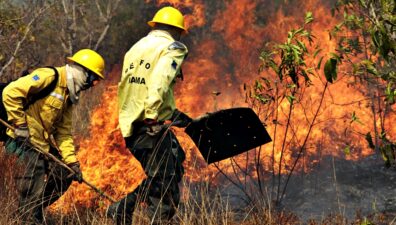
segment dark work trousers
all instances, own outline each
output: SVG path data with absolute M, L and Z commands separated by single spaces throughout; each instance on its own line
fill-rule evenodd
M 125 139 L 127 147 L 141 164 L 147 176 L 147 178 L 132 192 L 118 202 L 110 206 L 108 215 L 114 216 L 117 224 L 132 224 L 132 215 L 137 203 L 144 202 L 148 205 L 148 210 L 151 221 L 151 224 L 160 224 L 167 223 L 174 215 L 178 206 L 180 198 L 179 186 L 178 185 L 184 173 L 182 163 L 185 159 L 185 155 L 180 145 L 172 131 L 165 128 L 155 135 L 150 135 L 145 132 L 145 128 L 141 126 L 141 129 L 133 129 L 137 134 Z
M 71 173 L 54 162 L 46 159 L 43 155 L 32 149 L 22 142 L 11 139 L 10 138 L 6 143 L 6 149 L 7 153 L 18 155 L 18 163 L 22 168 L 21 173 L 15 176 L 17 188 L 19 195 L 19 202 L 18 213 L 23 224 L 42 224 L 44 221 L 44 209 L 59 199 L 62 194 L 68 189 L 72 181 L 72 177 L 67 178 Z M 51 148 L 50 152 L 57 157 L 60 158 L 59 154 L 56 149 Z

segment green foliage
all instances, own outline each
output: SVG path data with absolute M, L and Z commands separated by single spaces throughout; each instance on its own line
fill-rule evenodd
M 385 145 L 380 148 L 380 149 L 385 165 L 388 168 L 392 166 L 395 166 L 395 149 L 390 145 Z
M 395 103 L 396 89 L 394 88 L 393 81 L 389 82 L 388 84 L 385 92 L 386 96 L 386 100 L 389 104 L 393 104 Z
M 348 144 L 344 149 L 344 154 L 348 156 L 351 154 L 351 148 Z
M 378 149 L 384 161 L 385 166 L 388 167 L 392 166 L 396 166 L 395 160 L 396 152 L 396 143 L 394 143 L 388 139 L 386 134 L 383 130 L 379 136 L 380 142 L 378 146 Z M 375 144 L 372 137 L 370 132 L 368 132 L 365 136 L 365 138 L 368 143 L 369 147 L 373 150 L 375 150 Z
M 381 141 L 381 143 L 379 147 L 379 149 L 383 158 L 386 167 L 391 167 L 391 166 L 395 167 L 396 165 L 395 161 L 396 151 L 396 144 L 389 140 L 385 131 L 382 131 L 379 137 Z
M 396 4 L 394 0 L 338 0 L 333 10 L 334 14 L 339 11 L 343 20 L 330 31 L 330 36 L 338 41 L 337 53 L 340 57 L 339 60 L 346 66 L 343 72 L 352 76 L 354 82 L 351 84 L 356 85 L 358 90 L 368 90 L 362 91 L 370 102 L 374 125 L 374 137 L 372 137 L 370 132 L 365 135 L 370 148 L 379 150 L 387 166 L 394 165 L 394 146 L 391 141 L 385 138 L 384 131 L 380 134 L 379 129 L 385 129 L 385 124 L 391 105 L 395 103 L 396 87 Z M 351 123 L 356 122 L 360 123 L 355 114 L 353 113 Z M 328 72 L 326 77 L 330 77 L 330 73 Z M 328 71 L 330 71 L 331 66 L 329 64 Z
M 296 99 L 295 96 L 291 95 L 289 95 L 285 97 L 287 98 L 287 99 L 290 104 L 293 104 L 293 101 Z
M 313 16 L 312 12 L 307 12 L 305 16 L 305 21 L 304 19 L 305 23 L 305 24 L 309 24 L 309 23 L 313 22 L 314 19 Z
M 296 108 L 308 111 L 311 105 L 300 104 L 306 100 L 313 100 L 309 96 L 305 95 L 306 91 L 312 84 L 311 80 L 313 77 L 323 80 L 319 75 L 322 61 L 323 60 L 322 51 L 318 45 L 314 46 L 314 36 L 309 28 L 310 25 L 314 20 L 312 13 L 308 12 L 305 16 L 304 21 L 300 27 L 290 30 L 287 34 L 286 41 L 279 43 L 267 43 L 264 47 L 260 54 L 260 59 L 262 63 L 258 72 L 265 72 L 266 79 L 257 79 L 252 87 L 248 92 L 247 97 L 248 102 L 260 112 L 261 116 L 264 120 L 269 119 L 275 127 L 274 132 L 272 162 L 274 178 L 278 174 L 276 193 L 276 204 L 281 203 L 286 191 L 289 179 L 297 165 L 307 144 L 323 103 L 329 82 L 324 82 L 323 91 L 316 109 L 312 118 L 307 119 L 307 126 L 308 132 L 302 142 L 298 152 L 297 157 L 293 163 L 289 166 L 283 159 L 287 146 L 296 144 L 295 135 L 289 135 L 289 129 L 294 126 L 294 112 Z M 287 179 L 284 183 L 283 189 L 281 185 L 283 182 L 281 178 L 281 172 L 283 167 L 290 167 L 291 168 Z M 285 127 L 283 128 L 281 140 L 276 140 L 277 134 L 277 126 Z M 336 65 L 334 68 L 330 68 L 333 79 L 336 79 Z M 287 109 L 283 108 L 285 101 L 287 101 L 288 105 Z M 339 55 L 330 56 L 338 61 Z M 279 164 L 277 165 L 275 158 L 279 158 Z M 281 152 L 280 156 L 275 154 L 275 152 Z
M 338 60 L 334 58 L 330 58 L 325 64 L 324 69 L 324 73 L 327 81 L 331 83 L 337 79 L 337 64 Z
M 338 43 L 338 50 L 352 65 L 354 74 L 362 76 L 368 73 L 374 76 L 372 78 L 381 78 L 388 84 L 395 84 L 395 77 L 388 74 L 394 73 L 396 68 L 396 4 L 394 0 L 383 0 L 379 1 L 373 0 L 338 0 L 334 9 L 337 11 L 343 11 L 343 20 L 339 24 L 335 26 L 331 32 L 331 37 L 336 36 L 342 31 L 347 31 L 352 35 L 346 36 L 340 35 Z M 355 65 L 350 57 L 354 58 L 363 52 L 364 48 L 368 48 L 365 51 L 366 57 Z M 373 79 L 367 77 L 363 79 Z
M 359 119 L 356 114 L 354 110 L 354 112 L 352 114 L 350 123 L 354 123 L 355 122 L 360 124 L 363 125 L 363 124 Z
M 311 86 L 311 81 L 310 76 L 315 74 L 315 68 L 321 64 L 312 67 L 308 66 L 305 59 L 309 55 L 311 56 L 310 50 L 308 49 L 307 45 L 312 45 L 314 37 L 311 33 L 307 26 L 314 21 L 312 12 L 307 12 L 305 16 L 303 25 L 297 29 L 293 29 L 287 33 L 287 38 L 284 43 L 276 44 L 266 44 L 260 55 L 260 59 L 262 63 L 259 69 L 259 72 L 266 70 L 272 71 L 280 82 L 277 82 L 286 88 L 282 96 L 287 99 L 290 104 L 293 104 L 297 99 L 294 93 L 303 86 Z M 258 93 L 259 92 L 263 92 L 262 86 L 257 86 L 257 80 L 253 91 L 257 91 L 251 96 L 263 103 L 267 103 L 273 99 Z M 321 51 L 317 45 L 314 49 L 312 54 L 313 58 L 317 57 Z M 274 89 L 274 83 L 270 83 L 267 79 L 266 84 L 266 88 L 270 90 Z
M 379 73 L 376 68 L 373 61 L 369 60 L 362 60 L 360 63 L 361 66 L 364 71 L 373 75 L 378 76 L 379 74 Z

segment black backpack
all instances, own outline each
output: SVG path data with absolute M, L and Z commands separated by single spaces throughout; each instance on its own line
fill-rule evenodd
M 50 68 L 54 70 L 55 74 L 55 78 L 50 84 L 35 95 L 24 105 L 24 110 L 28 109 L 28 107 L 37 101 L 49 95 L 56 87 L 59 78 L 59 74 L 57 70 L 53 67 L 48 66 L 47 68 Z M 0 83 L 0 118 L 4 121 L 8 122 L 8 119 L 6 110 L 4 106 L 3 101 L 2 95 L 4 88 L 11 82 L 6 82 L 8 83 Z M 0 141 L 4 142 L 5 141 L 6 141 L 8 137 L 6 133 L 6 126 L 4 126 L 1 122 L 0 124 Z M 29 74 L 28 72 L 22 72 L 24 73 L 20 76 L 23 77 Z

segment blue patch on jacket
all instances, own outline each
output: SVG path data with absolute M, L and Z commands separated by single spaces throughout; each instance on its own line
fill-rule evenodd
M 33 78 L 34 81 L 38 81 L 40 79 L 38 75 L 34 75 Z

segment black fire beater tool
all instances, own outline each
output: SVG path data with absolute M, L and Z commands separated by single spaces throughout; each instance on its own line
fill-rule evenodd
M 207 114 L 195 120 L 186 127 L 185 132 L 189 135 L 196 145 L 204 158 L 208 164 L 232 157 L 272 141 L 262 122 L 253 110 L 249 108 L 231 108 Z
M 39 148 L 35 146 L 31 143 L 29 143 L 34 150 L 46 156 L 61 166 L 65 168 L 71 172 L 73 174 L 77 173 L 76 172 L 66 164 L 53 155 L 51 153 L 40 150 Z M 83 178 L 82 182 L 84 183 L 99 194 L 104 197 L 111 201 L 113 203 L 115 203 L 117 201 L 103 191 L 98 188 Z M 7 122 L 1 119 L 0 118 L 0 122 L 5 126 L 13 131 L 15 130 L 15 128 L 7 123 Z M 52 135 L 50 141 L 52 142 L 51 145 L 57 149 L 60 153 L 60 150 L 53 139 Z

